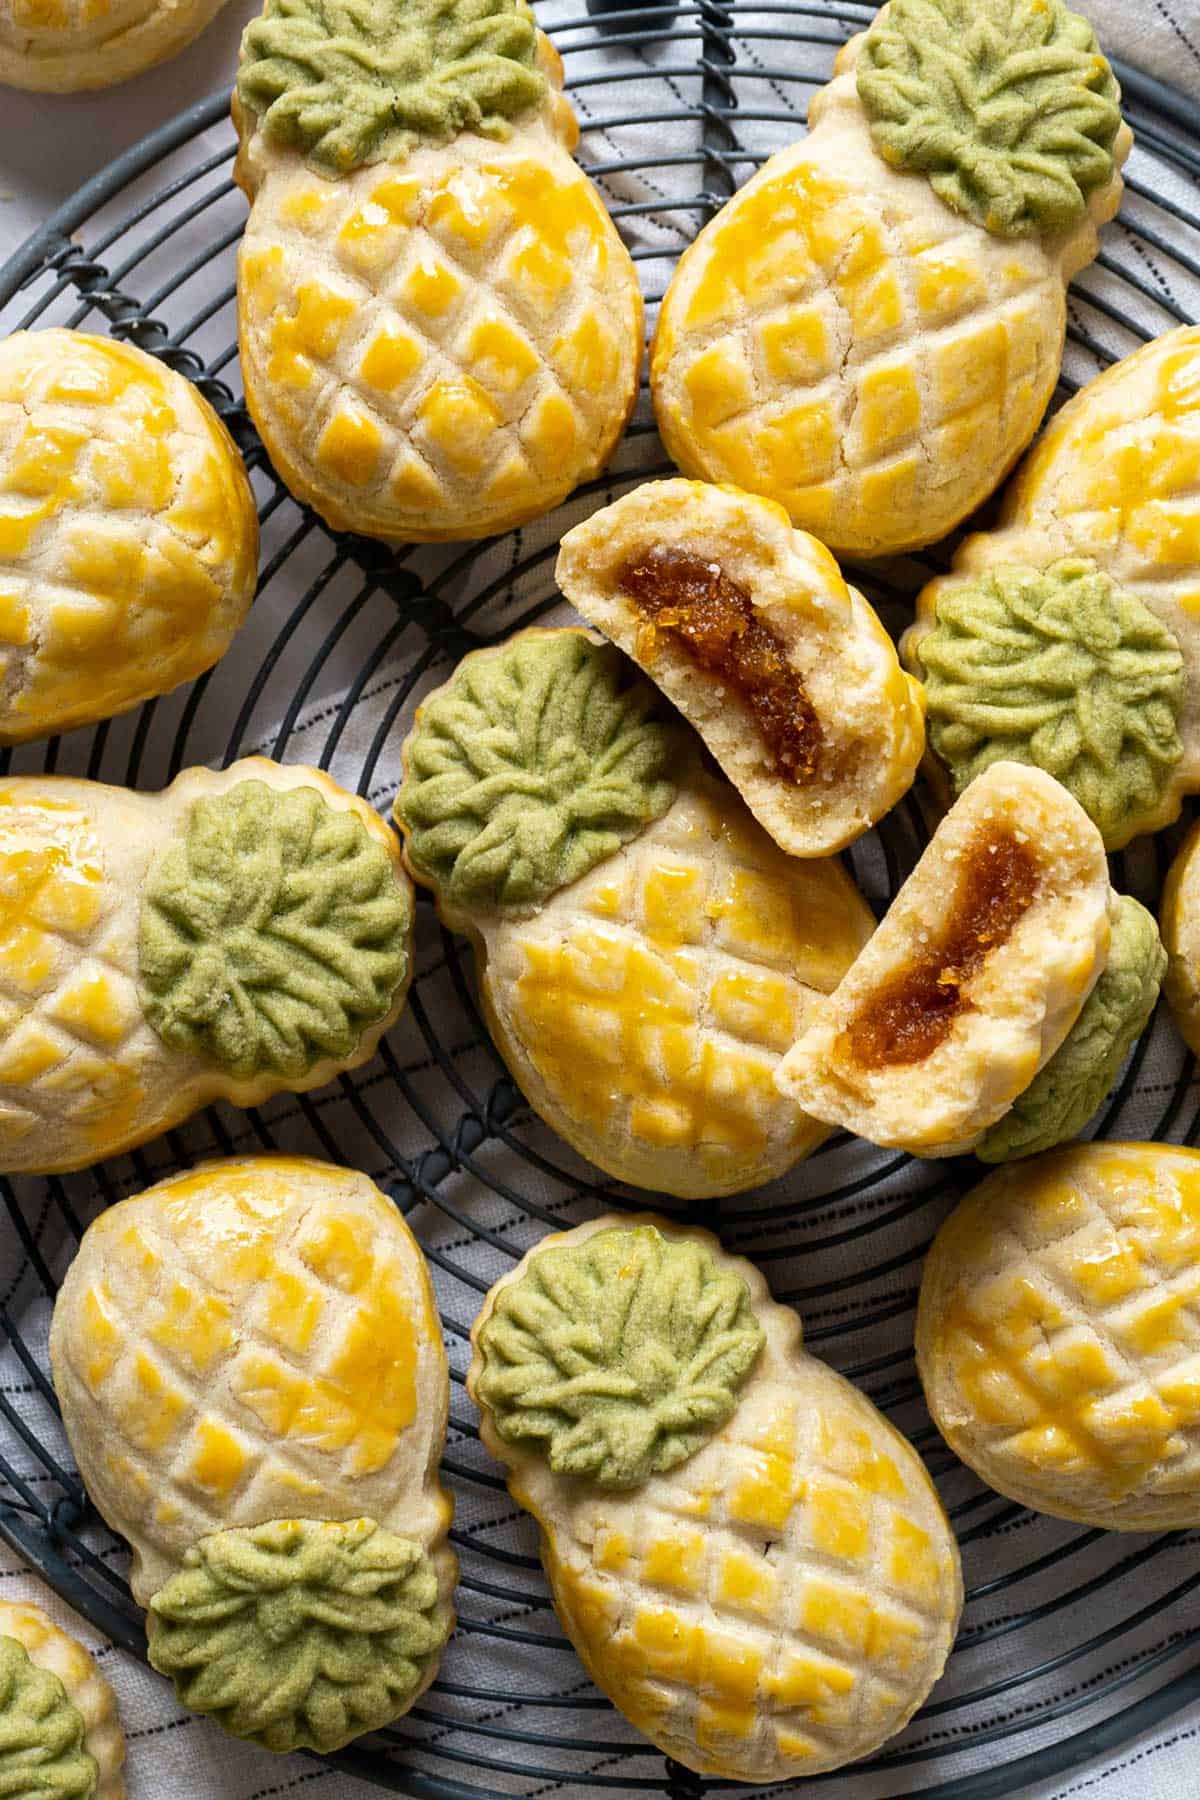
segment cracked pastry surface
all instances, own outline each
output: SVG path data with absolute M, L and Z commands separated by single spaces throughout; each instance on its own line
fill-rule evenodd
M 815 1007 L 813 1022 L 781 1064 L 779 1083 L 806 1111 L 881 1144 L 932 1157 L 970 1150 L 1022 1094 L 1067 1038 L 1107 962 L 1116 907 L 1100 834 L 1075 801 L 1049 775 L 1014 763 L 996 763 L 978 777 L 946 816 L 876 932 L 832 996 Z
M 123 712 L 202 673 L 224 653 L 250 609 L 257 573 L 258 519 L 243 460 L 215 412 L 185 378 L 133 345 L 55 328 L 14 334 L 0 342 L 0 745 L 48 735 Z
M 578 1151 L 621 1180 L 686 1196 L 740 1191 L 784 1173 L 828 1135 L 776 1089 L 773 1072 L 819 995 L 831 991 L 871 932 L 873 917 L 837 859 L 800 862 L 783 854 L 746 810 L 733 789 L 698 766 L 695 745 L 665 717 L 657 694 L 609 645 L 580 630 L 532 630 L 463 659 L 450 682 L 423 701 L 403 749 L 403 779 L 395 807 L 412 873 L 434 891 L 443 921 L 472 938 L 482 1001 L 493 1038 L 530 1104 Z
M 491 1292 L 476 1323 L 467 1389 L 480 1406 L 483 1444 L 507 1468 L 510 1492 L 537 1519 L 556 1612 L 590 1674 L 636 1728 L 687 1768 L 741 1782 L 785 1781 L 831 1769 L 869 1753 L 905 1725 L 943 1669 L 963 1599 L 957 1547 L 933 1486 L 916 1453 L 862 1394 L 802 1349 L 797 1315 L 773 1301 L 760 1273 L 709 1235 L 652 1218 L 610 1215 L 542 1241 Z M 564 1423 L 564 1449 L 578 1445 L 590 1474 L 547 1460 L 538 1391 Z M 629 1433 L 681 1418 L 692 1420 L 692 1449 L 680 1459 L 663 1435 L 640 1460 Z M 617 1485 L 587 1450 L 596 1437 L 624 1456 Z
M 932 1417 L 954 1452 L 999 1492 L 1037 1510 L 1104 1529 L 1142 1531 L 1194 1527 L 1200 1517 L 1200 1362 L 1192 1313 L 1200 1233 L 1200 1156 L 1194 1150 L 1159 1144 L 1094 1142 L 1057 1151 L 987 1177 L 949 1216 L 929 1252 L 921 1285 L 916 1340 L 918 1365 Z
M 181 1700 L 271 1749 L 330 1748 L 405 1712 L 432 1679 L 451 1624 L 456 1562 L 445 1541 L 452 1505 L 437 1480 L 448 1407 L 447 1366 L 428 1269 L 398 1209 L 362 1174 L 309 1159 L 263 1156 L 213 1162 L 167 1180 L 103 1213 L 87 1231 L 56 1302 L 49 1355 L 66 1429 L 87 1489 L 104 1517 L 133 1547 L 133 1594 L 149 1611 L 150 1659 L 175 1679 Z
M 290 114 L 282 127 L 255 78 L 256 26 L 249 27 L 234 111 L 242 143 L 236 173 L 252 205 L 239 257 L 239 332 L 248 404 L 275 464 L 290 488 L 334 526 L 400 542 L 479 537 L 545 513 L 605 465 L 635 400 L 642 353 L 642 302 L 634 268 L 598 193 L 570 153 L 578 136 L 574 115 L 562 96 L 559 58 L 515 0 L 494 0 L 470 29 L 503 32 L 497 61 L 522 77 L 510 96 L 522 108 L 507 119 L 442 119 L 439 131 L 404 132 L 378 152 L 392 160 L 358 160 L 376 153 L 357 142 L 336 171 L 296 143 Z M 337 46 L 326 30 L 309 52 L 314 68 L 330 66 Z M 410 8 L 383 0 L 383 11 L 402 28 Z
M 0 1165 L 7 1174 L 79 1168 L 142 1142 L 219 1097 L 250 1106 L 281 1090 L 303 1091 L 366 1059 L 404 1004 L 411 968 L 412 892 L 393 832 L 367 805 L 316 770 L 249 757 L 223 771 L 187 770 L 162 794 L 146 795 L 61 776 L 14 776 L 0 785 Z
M 1097 228 L 1116 213 L 1130 134 L 1122 125 L 1106 150 L 1107 171 L 1066 227 L 1009 237 L 976 222 L 936 193 L 929 172 L 912 172 L 875 143 L 861 88 L 868 47 L 903 11 L 894 5 L 838 53 L 833 81 L 810 102 L 808 136 L 771 158 L 685 251 L 663 302 L 651 355 L 651 381 L 658 428 L 684 474 L 765 494 L 837 552 L 871 557 L 929 544 L 947 533 L 996 487 L 1037 428 L 1056 383 L 1064 341 L 1066 282 L 1097 253 Z M 1005 4 L 976 23 L 1003 42 L 1019 9 Z M 1090 107 L 1092 74 L 1085 56 L 1081 83 Z M 946 142 L 946 133 L 928 130 L 915 142 Z M 1067 11 L 1056 3 L 1038 15 L 1048 22 Z M 996 85 L 1009 93 L 1020 87 L 1021 76 Z M 955 53 L 954 32 L 938 57 Z
M 942 788 L 955 789 L 990 757 L 1033 761 L 1064 782 L 1099 823 L 1109 850 L 1174 821 L 1184 797 L 1200 788 L 1200 530 L 1193 498 L 1200 471 L 1200 329 L 1188 326 L 1165 333 L 1089 382 L 1055 417 L 1013 479 L 996 530 L 970 535 L 958 549 L 950 572 L 926 585 L 901 648 L 907 666 L 927 681 L 931 775 Z

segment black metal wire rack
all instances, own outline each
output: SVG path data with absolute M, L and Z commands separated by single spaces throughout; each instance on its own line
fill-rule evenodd
M 530 1115 L 488 1041 L 473 995 L 468 954 L 424 909 L 411 1007 L 372 1064 L 326 1091 L 242 1114 L 219 1108 L 135 1154 L 76 1177 L 0 1184 L 10 1228 L 0 1262 L 0 1534 L 115 1642 L 142 1654 L 145 1639 L 124 1579 L 124 1550 L 90 1510 L 62 1438 L 44 1352 L 50 1301 L 87 1220 L 100 1208 L 205 1155 L 278 1147 L 365 1165 L 409 1216 L 434 1269 L 455 1379 L 445 1474 L 457 1496 L 462 1618 L 437 1685 L 401 1724 L 332 1760 L 382 1787 L 428 1800 L 660 1793 L 683 1800 L 730 1788 L 664 1762 L 588 1685 L 550 1610 L 532 1532 L 482 1451 L 462 1384 L 468 1323 L 491 1280 L 541 1234 L 613 1204 L 644 1204 L 582 1164 Z M 254 750 L 322 765 L 383 807 L 396 787 L 398 741 L 417 701 L 464 650 L 554 611 L 553 556 L 564 525 L 634 481 L 668 469 L 644 397 L 612 470 L 548 520 L 489 543 L 407 555 L 325 529 L 275 478 L 242 405 L 237 367 L 233 259 L 245 209 L 233 186 L 225 94 L 181 115 L 100 173 L 0 270 L 0 318 L 5 328 L 67 324 L 131 340 L 189 376 L 225 418 L 245 454 L 260 503 L 264 549 L 259 597 L 250 624 L 215 672 L 128 718 L 0 757 L 0 771 L 47 768 L 153 788 L 193 762 L 223 763 Z M 852 1776 L 817 1783 L 856 1800 L 988 1800 L 1111 1749 L 1200 1695 L 1200 1535 L 1117 1538 L 1033 1516 L 984 1489 L 944 1450 L 923 1411 L 910 1349 L 919 1258 L 950 1202 L 979 1174 L 975 1164 L 922 1165 L 840 1138 L 775 1187 L 698 1213 L 765 1268 L 779 1297 L 800 1306 L 809 1344 L 855 1378 L 918 1444 L 937 1478 L 962 1544 L 969 1596 L 963 1631 L 944 1682 L 905 1734 Z M 679 250 L 768 153 L 794 137 L 839 43 L 871 15 L 865 5 L 704 0 L 569 12 L 573 0 L 539 0 L 583 124 L 583 150 L 643 273 L 651 317 Z M 1120 70 L 1137 142 L 1123 214 L 1073 292 L 1062 395 L 1145 338 L 1200 315 L 1200 138 L 1188 103 L 1135 70 Z M 1138 1047 L 1097 1127 L 1099 1135 L 1197 1141 L 1200 1121 L 1192 1064 L 1162 1016 Z M 920 803 L 910 799 L 852 853 L 855 877 L 881 910 L 926 841 Z M 856 572 L 892 625 L 943 550 Z M 1116 883 L 1152 903 L 1174 841 L 1169 835 L 1117 858 Z

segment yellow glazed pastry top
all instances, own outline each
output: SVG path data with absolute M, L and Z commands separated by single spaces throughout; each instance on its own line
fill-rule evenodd
M 54 1376 L 73 1448 L 91 1495 L 105 1517 L 135 1547 L 133 1590 L 143 1604 L 200 1538 L 220 1529 L 289 1518 L 342 1520 L 367 1515 L 390 1530 L 432 1544 L 443 1534 L 451 1509 L 435 1478 L 446 1409 L 446 1361 L 425 1262 L 398 1212 L 365 1176 L 304 1159 L 252 1157 L 205 1165 L 112 1208 L 91 1225 L 57 1302 L 51 1349 Z
M 1200 328 L 1187 326 L 1158 337 L 1090 382 L 1056 415 L 1011 484 L 997 529 L 965 539 L 949 573 L 926 585 L 902 649 L 906 664 L 920 676 L 927 641 L 940 668 L 964 600 L 988 584 L 1003 583 L 1010 614 L 1020 587 L 1069 571 L 1098 571 L 1108 597 L 1107 617 L 1082 640 L 1090 663 L 1061 688 L 1040 682 L 1036 693 L 1012 688 L 1006 715 L 993 704 L 987 731 L 973 731 L 968 752 L 1037 759 L 1089 804 L 1091 791 L 1111 792 L 1114 773 L 1128 767 L 1110 817 L 1096 807 L 1109 849 L 1172 822 L 1184 796 L 1200 788 L 1200 525 L 1192 499 L 1200 470 Z M 1022 632 L 1022 623 L 999 618 L 994 628 L 979 627 L 965 654 L 985 664 L 996 661 L 993 645 Z M 930 688 L 930 748 L 938 750 L 944 704 Z M 1159 623 L 1155 637 L 1136 623 L 1143 608 Z M 931 758 L 931 774 L 946 783 L 946 766 Z M 1088 731 L 1072 727 L 1072 711 L 1092 723 Z M 1047 727 L 1029 743 L 1030 721 Z
M 548 510 L 606 462 L 635 399 L 642 349 L 642 304 L 635 271 L 596 190 L 569 154 L 577 135 L 573 115 L 558 91 L 562 70 L 543 38 L 538 58 L 545 77 L 543 102 L 517 118 L 504 142 L 464 130 L 447 143 L 420 142 L 396 163 L 367 163 L 335 179 L 314 172 L 297 151 L 272 142 L 240 104 L 235 110 L 243 139 L 237 174 L 253 203 L 239 259 L 239 322 L 247 400 L 269 451 L 287 484 L 334 525 L 401 542 L 468 538 L 507 528 Z
M 0 1711 L 0 1780 L 14 1796 L 46 1796 L 46 1800 L 125 1800 L 125 1742 L 114 1694 L 89 1653 L 37 1605 L 17 1601 L 0 1603 L 0 1656 L 3 1660 L 4 1698 Z
M 102 1214 L 88 1230 L 56 1301 L 49 1355 L 66 1431 L 88 1491 L 106 1520 L 131 1542 L 133 1595 L 146 1607 L 151 1662 L 173 1678 L 182 1703 L 272 1750 L 332 1749 L 403 1714 L 431 1682 L 450 1630 L 456 1563 L 445 1541 L 452 1506 L 437 1477 L 448 1412 L 447 1365 L 427 1266 L 399 1211 L 364 1175 L 315 1161 L 275 1156 L 228 1159 L 174 1177 Z
M 837 859 L 789 859 L 750 816 L 731 787 L 698 767 L 693 745 L 662 719 L 658 698 L 612 647 L 580 631 L 531 631 L 463 659 L 451 681 L 424 701 L 403 750 L 404 776 L 396 807 L 411 871 L 434 890 L 443 919 L 473 939 L 480 965 L 481 995 L 495 1041 L 531 1103 L 570 1144 L 619 1178 L 686 1196 L 740 1191 L 785 1172 L 827 1135 L 778 1092 L 773 1078 L 781 1055 L 805 1023 L 816 996 L 831 991 L 871 933 L 873 917 Z
M 177 5 L 161 0 L 0 0 L 0 83 L 36 92 L 63 93 L 102 88 L 125 80 L 181 51 L 211 20 L 225 0 L 183 0 Z
M 750 808 L 783 849 L 796 856 L 824 856 L 847 845 L 897 803 L 910 784 L 924 747 L 922 690 L 900 667 L 890 638 L 863 596 L 847 585 L 831 554 L 815 538 L 793 529 L 784 510 L 772 501 L 698 482 L 671 480 L 642 484 L 565 534 L 555 574 L 566 597 L 639 663 L 696 727 Z
M 963 1201 L 939 1232 L 925 1266 L 917 1323 L 918 1362 L 931 1413 L 953 1450 L 993 1487 L 1033 1508 L 1102 1528 L 1136 1531 L 1195 1527 L 1200 1521 L 1200 1334 L 1194 1318 L 1200 1245 L 1200 1153 L 1169 1145 L 1100 1142 L 1070 1147 L 991 1175 Z
M 1002 761 L 980 775 L 947 815 L 875 934 L 832 996 L 815 1007 L 813 1020 L 780 1068 L 780 1084 L 806 1111 L 878 1143 L 933 1157 L 967 1151 L 1001 1118 L 1063 1043 L 1107 963 L 1115 907 L 1100 834 L 1066 790 L 1041 771 Z
M 1200 827 L 1194 827 L 1179 850 L 1169 870 L 1163 890 L 1160 914 L 1160 925 L 1168 962 L 1164 987 L 1176 1025 L 1193 1052 L 1200 1052 Z
M 45 735 L 121 712 L 204 671 L 224 652 L 249 609 L 255 586 L 259 523 L 241 457 L 214 412 L 185 379 L 134 346 L 59 329 L 13 335 L 0 343 L 0 744 Z
M 144 1141 L 219 1096 L 249 1106 L 284 1088 L 302 1090 L 366 1059 L 404 1004 L 410 972 L 411 892 L 394 834 L 367 805 L 318 771 L 249 758 L 222 772 L 189 769 L 161 795 L 143 795 L 66 777 L 14 777 L 0 783 L 0 1168 L 9 1173 L 78 1168 Z M 226 796 L 246 797 L 261 799 L 251 840 L 226 831 Z M 371 940 L 379 920 L 386 926 L 386 945 Z M 261 817 L 272 810 L 278 829 L 266 831 Z
M 715 1238 L 658 1220 L 612 1215 L 545 1240 L 492 1290 L 474 1330 L 468 1389 L 480 1404 L 483 1442 L 508 1468 L 510 1490 L 542 1527 L 542 1553 L 558 1614 L 592 1678 L 655 1745 L 691 1769 L 741 1782 L 790 1781 L 863 1757 L 904 1725 L 940 1674 L 957 1626 L 962 1590 L 956 1545 L 935 1491 L 915 1452 L 859 1392 L 801 1349 L 798 1317 L 773 1301 L 758 1270 L 721 1250 Z M 704 1412 L 703 1444 L 684 1460 L 619 1491 L 550 1468 L 537 1434 L 517 1435 L 512 1414 L 493 1411 L 488 1394 L 520 1395 L 523 1373 L 511 1320 L 540 1333 L 547 1356 L 558 1358 L 562 1404 L 570 1410 L 588 1360 L 597 1332 L 554 1339 L 516 1292 L 547 1252 L 586 1256 L 590 1239 L 622 1233 L 631 1241 L 628 1281 L 637 1280 L 633 1241 L 648 1230 L 746 1288 L 765 1341 L 756 1362 L 739 1376 L 733 1411 Z M 732 1302 L 717 1283 L 687 1287 L 687 1270 L 680 1291 L 648 1290 L 608 1294 L 619 1317 L 637 1315 L 637 1330 L 617 1371 L 632 1384 L 653 1379 L 654 1362 L 637 1360 L 644 1313 L 659 1299 L 713 1324 L 717 1337 L 696 1352 L 715 1361 L 737 1337 Z M 581 1274 L 554 1293 L 573 1301 L 587 1291 Z M 707 1406 L 708 1388 L 700 1387 L 693 1404 Z M 540 1360 L 535 1377 L 550 1381 Z
M 939 199 L 926 177 L 889 166 L 875 149 L 855 81 L 864 40 L 860 34 L 839 53 L 833 81 L 810 102 L 808 137 L 776 155 L 716 216 L 682 258 L 662 306 L 650 364 L 659 431 L 685 474 L 734 484 L 779 501 L 793 520 L 841 553 L 870 556 L 928 544 L 944 535 L 993 490 L 1034 433 L 1054 388 L 1065 338 L 1065 282 L 1096 254 L 1096 227 L 1116 212 L 1122 187 L 1118 173 L 1093 191 L 1080 224 L 1054 237 L 998 238 Z M 1118 168 L 1131 142 L 1123 126 L 1114 153 Z

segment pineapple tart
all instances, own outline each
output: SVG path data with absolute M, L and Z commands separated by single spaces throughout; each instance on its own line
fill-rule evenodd
M 543 1240 L 490 1291 L 475 1327 L 468 1390 L 479 1406 L 483 1444 L 507 1467 L 510 1491 L 542 1527 L 542 1555 L 558 1615 L 593 1680 L 660 1750 L 693 1770 L 739 1782 L 788 1782 L 866 1756 L 905 1725 L 941 1674 L 957 1628 L 963 1595 L 957 1545 L 932 1483 L 915 1451 L 861 1393 L 803 1349 L 797 1314 L 774 1301 L 760 1272 L 709 1235 L 652 1218 L 611 1215 Z
M 1154 920 L 1137 901 L 1112 891 L 1100 832 L 1065 788 L 1038 768 L 1000 761 L 985 768 L 948 813 L 870 942 L 831 997 L 816 1004 L 809 1027 L 781 1063 L 779 1083 L 807 1112 L 882 1145 L 933 1158 L 973 1151 L 986 1161 L 1006 1161 L 1050 1148 L 1078 1133 L 1098 1109 L 1126 1053 L 1153 1013 L 1167 961 Z
M 169 1179 L 103 1213 L 87 1230 L 56 1302 L 50 1341 L 51 1366 L 67 1433 L 89 1493 L 103 1517 L 131 1543 L 133 1596 L 146 1608 L 151 1663 L 173 1680 L 181 1703 L 273 1751 L 331 1750 L 404 1714 L 433 1679 L 452 1624 L 456 1563 L 445 1541 L 452 1508 L 437 1475 L 448 1413 L 448 1370 L 425 1259 L 396 1207 L 362 1174 L 307 1159 L 264 1156 L 214 1162 Z
M 0 780 L 0 1172 L 29 1174 L 74 1169 L 133 1147 L 218 1098 L 250 1107 L 283 1090 L 305 1091 L 366 1060 L 403 1006 L 411 971 L 412 890 L 394 833 L 367 804 L 317 770 L 250 757 L 222 771 L 187 770 L 163 794 L 145 795 L 68 777 L 26 776 Z
M 1131 135 L 1121 121 L 1119 88 L 1088 23 L 1058 0 L 894 0 L 837 54 L 834 78 L 809 104 L 809 135 L 774 156 L 726 205 L 683 256 L 662 305 L 651 357 L 651 384 L 661 435 L 683 473 L 763 493 L 840 554 L 871 557 L 926 545 L 944 536 L 994 489 L 1034 434 L 1055 387 L 1065 340 L 1067 282 L 1097 254 L 1098 227 L 1117 212 Z
M 422 702 L 402 751 L 403 780 L 395 803 L 409 869 L 434 892 L 443 922 L 468 934 L 476 951 L 482 1001 L 495 1042 L 532 1107 L 578 1151 L 619 1179 L 688 1198 L 738 1192 L 783 1174 L 828 1135 L 775 1087 L 776 1065 L 805 1023 L 817 996 L 833 989 L 872 931 L 872 915 L 836 859 L 801 861 L 783 855 L 727 783 L 702 768 L 695 739 L 666 717 L 662 699 L 613 646 L 584 631 L 533 629 L 463 659 L 449 682 Z

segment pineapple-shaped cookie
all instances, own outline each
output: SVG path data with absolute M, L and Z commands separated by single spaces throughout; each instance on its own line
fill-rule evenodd
M 933 1158 L 974 1150 L 985 1160 L 1004 1161 L 1050 1147 L 1078 1133 L 1099 1107 L 1127 1052 L 1152 1015 L 1167 960 L 1153 919 L 1136 901 L 1112 891 L 1100 832 L 1064 788 L 1041 770 L 1001 761 L 982 772 L 943 820 L 870 942 L 829 999 L 816 1003 L 809 1026 L 780 1066 L 779 1083 L 806 1111 L 882 1145 Z
M 331 1749 L 404 1713 L 433 1678 L 451 1625 L 456 1563 L 444 1540 L 452 1509 L 437 1476 L 448 1411 L 448 1372 L 432 1288 L 421 1252 L 396 1207 L 362 1174 L 301 1158 L 253 1157 L 215 1163 L 170 1179 L 104 1213 L 88 1230 L 56 1301 L 49 1355 L 67 1432 L 88 1492 L 107 1521 L 132 1544 L 132 1592 L 147 1609 L 151 1661 L 174 1680 L 182 1702 L 274 1750 Z
M 1195 1312 L 1200 1262 L 1200 1153 L 1171 1145 L 1097 1142 L 1073 1147 L 988 1176 L 953 1212 L 934 1240 L 923 1274 L 916 1333 L 918 1364 L 931 1414 L 952 1449 L 990 1485 L 1028 1507 L 1104 1529 L 1149 1531 L 1200 1526 L 1200 1331 Z
M 34 1604 L 0 1601 L 0 1792 L 19 1800 L 125 1800 L 124 1765 L 125 1743 L 114 1695 L 89 1652 Z
M 634 1724 L 668 1754 L 692 1769 L 742 1782 L 780 1782 L 819 1773 L 868 1754 L 907 1722 L 942 1671 L 957 1625 L 963 1594 L 956 1545 L 932 1484 L 916 1453 L 864 1396 L 802 1349 L 798 1316 L 773 1301 L 761 1274 L 706 1233 L 612 1215 L 543 1241 L 491 1291 L 476 1325 L 468 1388 L 480 1407 L 483 1442 L 508 1467 L 510 1491 L 536 1517 L 555 1606 L 590 1675 Z
M 684 473 L 757 491 L 784 504 L 795 523 L 846 554 L 875 555 L 928 544 L 944 535 L 991 492 L 1034 433 L 1056 383 L 1064 343 L 1066 282 L 1096 254 L 1097 228 L 1117 210 L 1130 134 L 1120 122 L 1118 87 L 1087 22 L 1057 0 L 894 0 L 839 53 L 833 80 L 809 104 L 810 135 L 775 156 L 724 208 L 684 255 L 662 305 L 650 377 L 661 435 Z
M 561 94 L 559 61 L 520 0 L 268 0 L 264 16 L 247 28 L 234 108 L 242 142 L 237 175 L 253 204 L 239 262 L 240 343 L 247 401 L 275 465 L 289 486 L 335 526 L 397 541 L 471 538 L 508 528 L 550 509 L 607 462 L 636 396 L 642 344 L 642 303 L 633 266 L 595 189 L 570 156 L 578 128 Z
M 776 1090 L 774 1071 L 819 993 L 830 992 L 872 930 L 872 916 L 837 860 L 796 862 L 780 852 L 726 783 L 701 770 L 691 737 L 664 721 L 656 693 L 609 644 L 573 629 L 524 631 L 502 646 L 469 654 L 448 684 L 424 701 L 403 750 L 404 778 L 395 806 L 410 869 L 435 892 L 443 921 L 469 934 L 477 952 L 482 1001 L 497 1045 L 533 1107 L 580 1152 L 618 1178 L 686 1197 L 739 1191 L 782 1174 L 828 1135 Z
M 412 892 L 393 831 L 365 803 L 316 770 L 249 758 L 221 772 L 187 770 L 163 793 L 151 796 L 59 776 L 15 777 L 0 783 L 0 1171 L 30 1173 L 77 1168 L 135 1145 L 219 1097 L 251 1106 L 282 1090 L 304 1091 L 365 1060 L 403 1005 L 411 969 Z
M 1089 383 L 1058 414 L 1020 469 L 1006 497 L 998 529 L 966 538 L 948 575 L 930 582 L 919 597 L 916 621 L 902 643 L 904 658 L 926 685 L 931 774 L 955 794 L 998 757 L 1036 763 L 1069 788 L 1099 826 L 1110 850 L 1174 821 L 1184 797 L 1200 790 L 1200 519 L 1193 499 L 1200 472 L 1200 327 L 1182 327 L 1154 340 Z
M 566 597 L 645 669 L 699 733 L 758 820 L 785 852 L 800 857 L 825 856 L 846 846 L 892 809 L 913 781 L 924 746 L 923 697 L 919 684 L 901 670 L 892 640 L 865 598 L 845 581 L 830 552 L 812 536 L 794 529 L 782 508 L 772 501 L 708 483 L 668 480 L 644 483 L 573 528 L 562 540 L 555 576 Z
M 223 654 L 248 612 L 255 589 L 259 529 L 254 500 L 240 454 L 211 407 L 185 378 L 134 346 L 61 329 L 16 333 L 0 342 L 0 745 L 48 735 L 127 710 L 202 673 Z
M 103 88 L 119 83 L 176 54 L 197 36 L 224 4 L 224 0 L 0 0 L 0 83 L 31 91 L 63 93 Z

